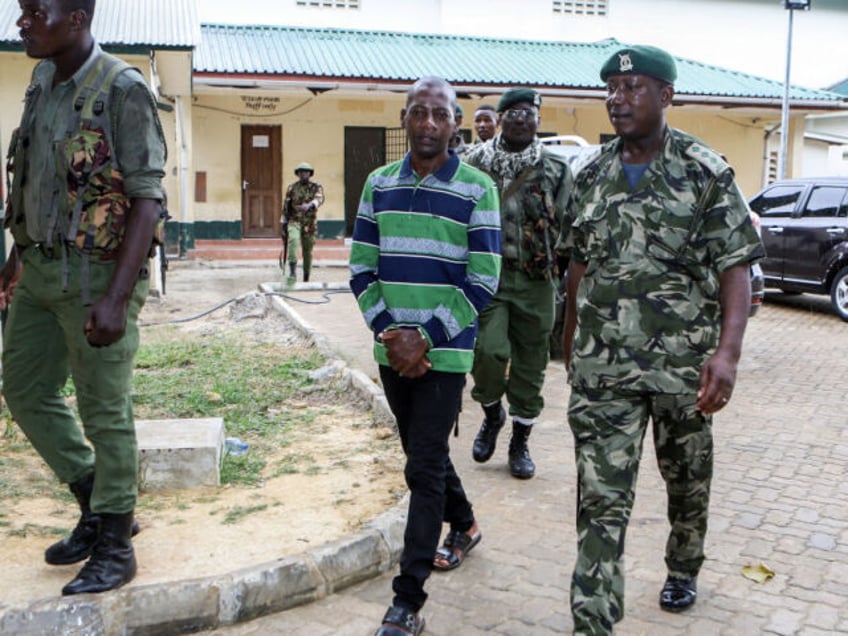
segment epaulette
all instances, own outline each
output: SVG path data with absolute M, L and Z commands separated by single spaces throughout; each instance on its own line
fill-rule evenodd
M 595 181 L 602 170 L 605 170 L 615 156 L 615 150 L 618 140 L 617 138 L 586 152 L 586 156 L 581 156 L 575 159 L 572 163 L 572 170 L 575 180 L 575 186 L 583 187 L 587 187 Z
M 604 147 L 599 145 L 588 148 L 585 150 L 580 152 L 572 158 L 570 165 L 572 173 L 575 177 L 579 173 L 587 166 L 598 159 Z
M 700 163 L 713 175 L 720 175 L 731 167 L 724 159 L 722 155 L 699 141 L 694 141 L 686 147 L 685 152 L 686 156 Z

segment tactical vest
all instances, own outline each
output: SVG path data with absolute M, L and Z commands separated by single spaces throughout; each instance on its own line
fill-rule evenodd
M 62 248 L 63 265 L 63 289 L 68 287 L 67 249 L 73 249 L 82 255 L 82 270 L 81 275 L 83 303 L 90 304 L 89 262 L 113 262 L 124 237 L 130 202 L 124 191 L 122 174 L 114 152 L 110 103 L 113 85 L 120 74 L 134 68 L 112 55 L 101 53 L 81 81 L 72 99 L 73 109 L 64 139 L 56 145 L 55 156 L 57 180 L 47 223 L 47 235 L 44 244 L 48 249 Z M 8 198 L 5 223 L 18 245 L 25 246 L 33 243 L 26 231 L 26 217 L 23 207 L 23 191 L 25 158 L 35 118 L 35 106 L 42 89 L 37 80 L 27 89 L 21 125 L 13 134 L 7 157 Z M 164 223 L 168 217 L 163 205 L 151 252 L 157 244 L 164 244 Z

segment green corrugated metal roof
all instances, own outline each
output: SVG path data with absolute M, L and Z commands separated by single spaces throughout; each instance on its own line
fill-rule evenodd
M 517 85 L 571 89 L 598 89 L 603 86 L 597 74 L 604 61 L 623 44 L 613 39 L 593 43 L 517 40 L 448 35 L 271 26 L 204 25 L 201 43 L 195 51 L 194 69 L 197 73 L 231 75 L 275 75 L 291 77 L 408 82 L 425 75 L 438 75 L 455 84 L 504 86 Z M 677 57 L 679 78 L 674 87 L 678 94 L 739 98 L 782 99 L 783 83 Z M 790 95 L 793 100 L 838 102 L 843 98 L 831 92 L 793 86 Z
M 848 97 L 848 78 L 828 88 L 828 90 L 842 95 Z
M 199 43 L 201 36 L 199 19 L 195 0 L 110 0 L 97 2 L 91 31 L 99 43 L 109 48 L 132 48 L 191 49 Z M 16 22 L 21 14 L 17 0 L 0 0 L 0 48 L 23 50 Z

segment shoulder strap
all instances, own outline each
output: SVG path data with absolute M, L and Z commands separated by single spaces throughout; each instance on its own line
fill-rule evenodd
M 529 176 L 533 169 L 533 166 L 526 166 L 521 172 L 516 179 L 512 181 L 501 197 L 501 204 L 510 199 L 514 195 Z

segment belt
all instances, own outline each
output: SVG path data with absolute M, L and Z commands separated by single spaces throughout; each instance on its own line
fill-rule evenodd
M 59 259 L 62 255 L 62 243 L 53 244 L 37 243 L 33 246 L 43 257 L 50 259 Z

